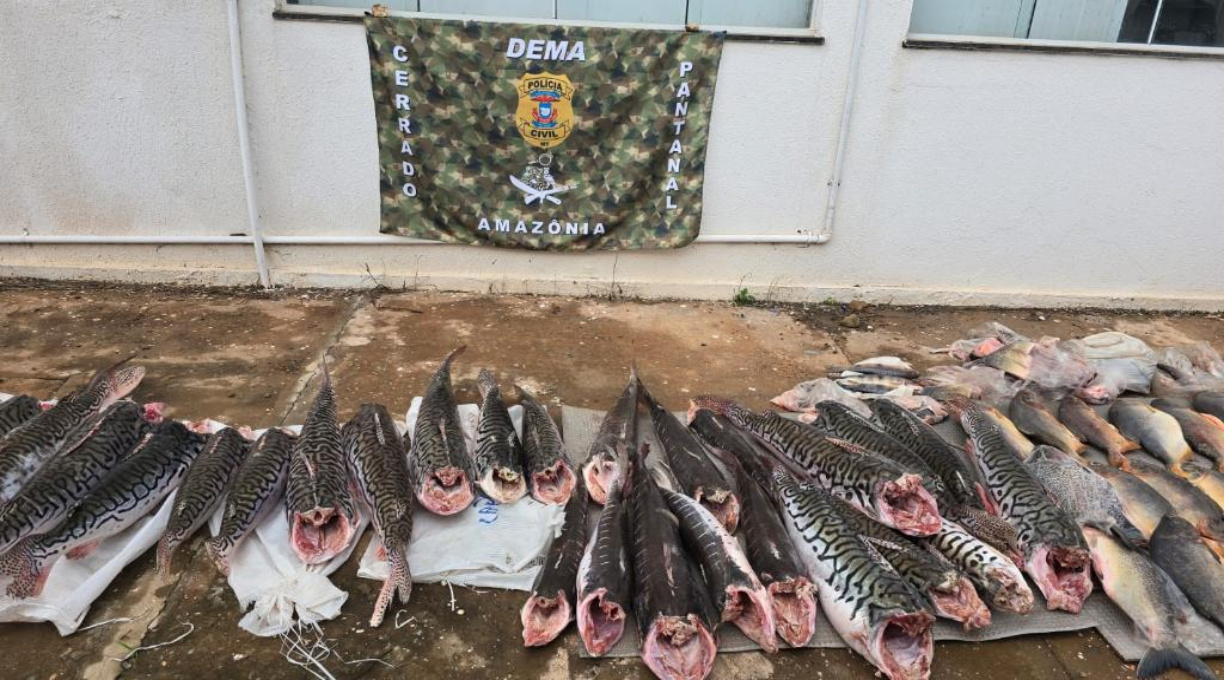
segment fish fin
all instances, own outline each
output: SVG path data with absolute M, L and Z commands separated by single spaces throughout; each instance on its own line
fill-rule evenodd
M 974 488 L 986 511 L 993 515 L 998 516 L 999 511 L 997 506 L 982 483 L 978 482 L 974 482 Z
M 1137 550 L 1147 543 L 1147 541 L 1142 532 L 1124 517 L 1115 519 L 1114 523 L 1109 529 L 1109 533 L 1111 533 L 1128 548 L 1132 550 Z
M 1175 647 L 1164 649 L 1151 648 L 1145 653 L 1138 666 L 1136 677 L 1142 679 L 1156 677 L 1173 668 L 1179 668 L 1201 680 L 1219 680 L 1213 671 L 1200 659 L 1179 643 Z
M 860 541 L 875 562 L 880 566 L 896 574 L 896 570 L 888 561 L 879 550 L 872 538 L 865 536 L 859 536 Z

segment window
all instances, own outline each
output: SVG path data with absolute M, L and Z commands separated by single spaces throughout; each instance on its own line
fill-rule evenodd
M 911 34 L 967 35 L 1029 39 L 1129 43 L 1209 47 L 1224 47 L 1224 0 L 914 0 L 910 29 Z
M 543 19 L 672 25 L 696 24 L 707 27 L 808 28 L 812 25 L 812 0 L 634 0 L 308 0 L 287 0 L 289 5 L 309 5 L 368 9 L 375 1 L 388 6 L 391 10 L 450 15 L 469 15 L 504 18 Z

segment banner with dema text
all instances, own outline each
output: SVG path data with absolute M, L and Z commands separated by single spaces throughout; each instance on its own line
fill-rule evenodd
M 675 248 L 687 245 L 698 235 L 701 218 L 705 157 L 716 78 L 725 36 L 718 33 L 492 23 L 366 16 L 366 25 L 379 144 L 382 233 L 443 241 L 551 250 Z

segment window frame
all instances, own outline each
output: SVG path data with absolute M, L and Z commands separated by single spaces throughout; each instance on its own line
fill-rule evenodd
M 728 41 L 800 43 L 811 44 L 824 44 L 824 38 L 819 25 L 820 10 L 824 0 L 812 0 L 808 28 L 792 28 L 698 25 L 700 31 L 726 31 Z M 476 21 L 492 23 L 524 23 L 554 26 L 568 26 L 671 31 L 684 31 L 687 27 L 677 24 L 648 24 L 586 20 L 570 20 L 506 17 L 478 15 L 432 13 L 408 11 L 391 11 L 390 16 L 401 17 L 444 20 Z M 290 4 L 285 0 L 277 0 L 272 14 L 275 19 L 335 22 L 360 22 L 368 10 L 356 8 Z

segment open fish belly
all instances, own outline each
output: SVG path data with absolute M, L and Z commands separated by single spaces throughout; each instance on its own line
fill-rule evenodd
M 773 609 L 777 635 L 794 648 L 806 646 L 815 632 L 818 609 L 815 586 L 807 579 L 801 577 L 785 581 L 774 581 L 767 586 Z
M 696 615 L 690 615 L 686 618 L 678 616 L 659 616 L 651 625 L 643 641 L 641 655 L 648 668 L 661 680 L 700 680 L 708 676 L 712 669 L 717 650 L 716 642 L 704 623 Z
M 1047 599 L 1047 608 L 1051 610 L 1061 609 L 1076 614 L 1080 612 L 1084 602 L 1094 589 L 1091 574 L 1091 560 L 1087 551 L 1079 548 L 1062 548 L 1043 545 L 1036 548 L 1024 567 Z
M 474 501 L 475 495 L 466 473 L 459 468 L 447 467 L 435 471 L 424 479 L 422 486 L 416 495 L 419 502 L 432 513 L 444 516 L 455 514 L 467 508 Z
M 843 597 L 827 583 L 819 580 L 818 587 L 821 606 L 831 624 L 843 640 L 857 653 L 866 659 L 890 680 L 924 680 L 929 677 L 934 652 L 932 627 L 934 619 L 928 612 L 922 611 L 892 613 L 873 626 L 868 620 L 866 607 L 855 610 L 851 599 Z
M 936 501 L 923 486 L 921 477 L 914 474 L 906 474 L 896 480 L 882 484 L 876 496 L 876 512 L 881 522 L 903 533 L 913 536 L 930 536 L 939 531 L 942 521 Z
M 625 607 L 609 598 L 608 588 L 599 588 L 585 596 L 578 604 L 577 619 L 579 634 L 588 652 L 593 656 L 598 657 L 607 653 L 622 637 L 625 629 L 627 612 Z
M 291 545 L 300 558 L 307 564 L 320 564 L 328 561 L 342 553 L 355 537 L 356 525 L 355 518 L 349 518 L 335 508 L 316 508 L 310 511 L 293 513 L 291 528 Z
M 573 619 L 573 611 L 567 593 L 559 590 L 553 597 L 542 594 L 533 594 L 523 606 L 520 616 L 523 629 L 524 646 L 540 646 L 550 643 L 559 636 Z

